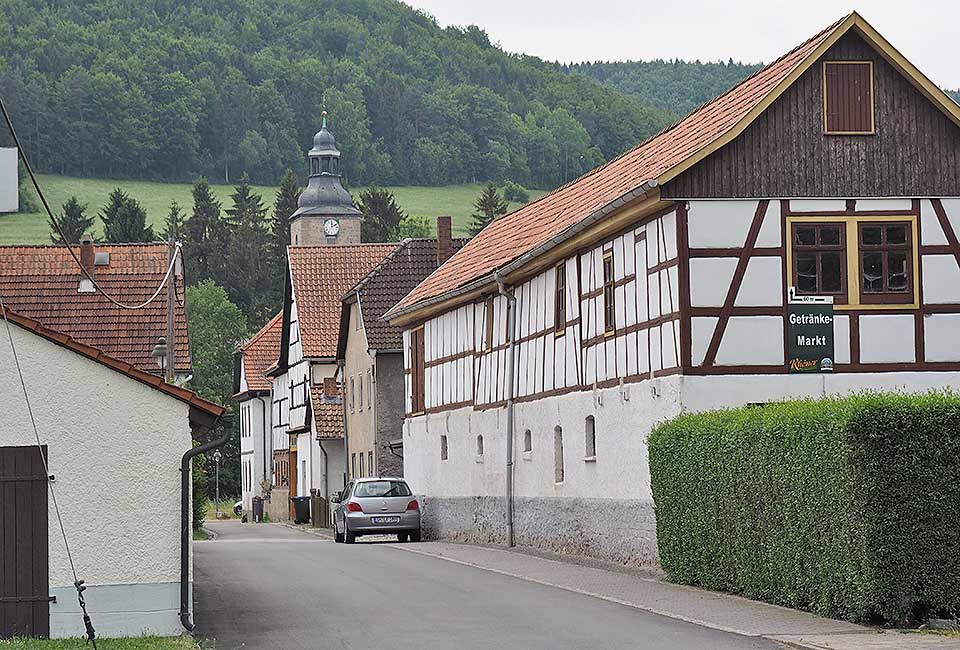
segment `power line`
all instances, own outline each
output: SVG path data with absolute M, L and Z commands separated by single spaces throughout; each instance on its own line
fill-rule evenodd
M 40 455 L 54 507 L 55 512 L 69 563 L 74 580 L 74 585 L 77 590 L 79 603 L 83 614 L 84 625 L 88 639 L 93 645 L 94 650 L 97 648 L 94 628 L 91 620 L 86 610 L 83 592 L 86 588 L 83 581 L 79 579 L 70 549 L 55 493 L 54 484 L 50 479 L 50 473 L 47 460 L 42 450 L 42 444 L 35 418 L 32 409 L 25 381 L 13 337 L 2 294 L 0 294 L 0 312 L 5 323 L 6 331 L 26 406 L 33 430 L 37 448 Z
M 51 222 L 55 227 L 70 254 L 86 279 L 90 281 L 93 287 L 109 301 L 118 307 L 129 310 L 138 310 L 144 308 L 156 299 L 168 281 L 175 267 L 175 263 L 178 255 L 182 256 L 180 243 L 176 244 L 176 250 L 170 261 L 169 265 L 159 286 L 149 299 L 137 305 L 130 305 L 120 302 L 100 287 L 91 273 L 84 267 L 67 238 L 59 222 L 54 215 L 30 165 L 2 97 L 0 95 L 0 108 L 9 131 L 14 141 L 15 146 L 36 191 Z

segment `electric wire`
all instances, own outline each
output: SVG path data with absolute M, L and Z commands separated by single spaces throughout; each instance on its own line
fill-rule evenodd
M 96 650 L 95 634 L 89 617 L 86 612 L 85 604 L 82 593 L 85 588 L 83 582 L 79 579 L 68 541 L 53 483 L 50 479 L 50 473 L 47 459 L 42 451 L 42 443 L 37 424 L 35 419 L 22 369 L 13 338 L 10 324 L 2 294 L 0 294 L 0 313 L 2 313 L 7 335 L 27 410 L 31 423 L 38 451 L 40 455 L 54 508 L 55 513 L 74 580 L 74 584 L 78 592 L 78 597 L 83 614 L 88 640 L 92 642 L 94 650 Z
M 92 286 L 110 302 L 116 306 L 128 310 L 137 310 L 142 309 L 154 301 L 159 295 L 170 278 L 174 270 L 177 257 L 181 255 L 181 244 L 176 242 L 174 254 L 171 258 L 168 267 L 160 284 L 152 295 L 144 302 L 134 305 L 130 305 L 120 302 L 104 290 L 96 281 L 92 274 L 86 269 L 68 241 L 62 228 L 52 211 L 27 158 L 2 97 L 0 95 L 0 109 L 18 152 L 20 158 L 51 222 L 56 229 L 71 256 L 87 280 L 91 282 Z

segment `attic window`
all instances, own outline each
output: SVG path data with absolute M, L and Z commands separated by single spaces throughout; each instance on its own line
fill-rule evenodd
M 823 63 L 824 119 L 824 133 L 828 135 L 875 135 L 873 61 L 828 61 Z

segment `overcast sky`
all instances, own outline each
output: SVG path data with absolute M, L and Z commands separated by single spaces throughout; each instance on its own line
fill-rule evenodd
M 960 88 L 960 3 L 956 0 L 863 0 L 857 3 L 844 0 L 674 0 L 670 2 L 652 2 L 641 0 L 403 0 L 435 16 L 441 25 L 479 25 L 507 51 L 532 54 L 545 59 L 562 61 L 664 59 L 737 60 L 747 62 L 769 62 L 855 8 L 902 53 L 937 84 L 954 89 Z

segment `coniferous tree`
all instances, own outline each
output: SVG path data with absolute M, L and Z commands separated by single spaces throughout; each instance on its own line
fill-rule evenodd
M 229 235 L 229 231 L 221 212 L 221 207 L 206 179 L 202 177 L 195 182 L 192 191 L 194 204 L 192 213 L 185 223 L 183 233 L 186 272 L 186 276 L 191 285 L 210 279 L 222 285 L 226 272 L 225 262 Z
M 507 212 L 508 206 L 499 193 L 496 187 L 493 183 L 489 183 L 484 189 L 479 198 L 475 201 L 474 205 L 475 211 L 471 218 L 471 223 L 469 229 L 471 235 L 474 236 L 495 220 Z
M 163 234 L 165 239 L 173 232 L 178 240 L 183 239 L 185 219 L 184 213 L 176 201 L 172 201 L 170 207 L 169 211 L 165 221 L 164 230 Z
M 394 240 L 398 235 L 400 223 L 406 216 L 396 202 L 392 192 L 383 188 L 371 187 L 359 193 L 357 207 L 363 215 L 363 219 L 361 223 L 361 240 L 365 242 L 388 242 Z
M 280 307 L 274 300 L 274 294 L 271 289 L 277 279 L 271 274 L 272 266 L 266 254 L 270 239 L 266 209 L 260 196 L 252 192 L 248 176 L 244 174 L 231 197 L 233 204 L 227 211 L 231 228 L 227 258 L 228 271 L 225 287 L 232 302 L 237 305 L 246 316 L 251 329 L 257 329 Z
M 123 192 L 119 187 L 109 194 L 107 204 L 99 215 L 104 227 L 104 241 L 111 243 L 150 242 L 156 239 L 155 234 L 151 226 L 146 225 L 146 212 L 138 202 Z
M 290 242 L 290 227 L 289 218 L 298 209 L 298 202 L 301 192 L 296 176 L 292 169 L 287 168 L 281 180 L 280 186 L 275 199 L 270 228 L 272 241 L 271 248 L 271 255 L 277 268 L 283 268 L 285 261 L 285 251 Z
M 76 196 L 71 196 L 63 205 L 61 214 L 57 216 L 57 221 L 66 238 L 65 242 L 52 220 L 48 218 L 48 222 L 51 230 L 51 241 L 55 244 L 78 244 L 84 234 L 91 233 L 95 217 L 86 215 L 87 204 L 81 204 Z

